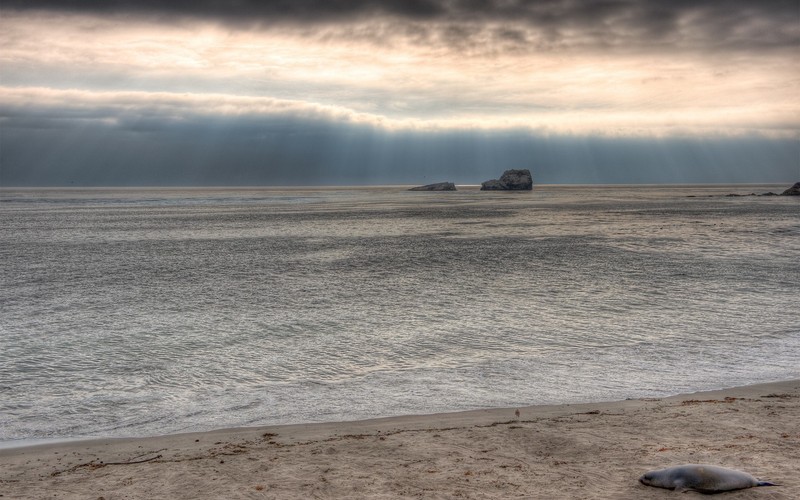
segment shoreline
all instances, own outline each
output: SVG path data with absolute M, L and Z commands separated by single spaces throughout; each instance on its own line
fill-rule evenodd
M 800 467 L 800 379 L 662 397 L 605 402 L 522 407 L 496 409 L 381 418 L 369 420 L 238 428 L 150 437 L 75 440 L 0 449 L 0 495 L 11 498 L 40 498 L 44 492 L 57 498 L 109 498 L 197 497 L 258 498 L 460 496 L 469 498 L 548 497 L 638 498 L 645 494 L 653 498 L 673 492 L 640 486 L 635 480 L 645 470 L 683 463 L 702 462 L 743 469 L 758 477 L 782 484 L 781 488 L 760 488 L 728 494 L 730 498 L 792 498 L 800 488 L 796 472 Z
M 30 448 L 89 443 L 99 443 L 159 439 L 164 439 L 180 436 L 192 436 L 216 433 L 233 433 L 271 429 L 325 426 L 339 427 L 343 426 L 397 421 L 432 420 L 438 417 L 458 419 L 461 414 L 470 419 L 473 415 L 499 412 L 506 414 L 517 409 L 537 411 L 547 409 L 571 408 L 588 405 L 603 405 L 641 400 L 664 399 L 753 387 L 796 382 L 800 383 L 800 379 L 788 379 L 763 382 L 712 389 L 703 389 L 686 393 L 632 397 L 621 400 L 580 401 L 565 403 L 537 404 L 515 407 L 496 407 L 414 414 L 406 414 L 354 419 L 310 422 L 249 425 L 214 428 L 204 430 L 186 431 L 140 436 L 85 436 L 54 438 L 39 438 L 5 441 L 0 441 L 0 459 L 8 451 Z
M 623 400 L 580 401 L 569 403 L 537 404 L 515 407 L 503 407 L 388 416 L 350 420 L 342 420 L 226 427 L 195 431 L 190 431 L 144 436 L 97 436 L 54 438 L 43 438 L 0 442 L 0 458 L 16 450 L 41 447 L 57 447 L 61 445 L 75 445 L 146 440 L 160 440 L 183 436 L 199 436 L 211 434 L 223 434 L 244 433 L 252 431 L 291 429 L 308 429 L 314 427 L 360 427 L 364 425 L 374 425 L 379 428 L 383 422 L 390 425 L 400 422 L 410 424 L 418 420 L 422 422 L 442 420 L 468 420 L 478 417 L 488 417 L 496 413 L 505 415 L 518 409 L 557 414 L 560 409 L 574 408 L 583 406 L 620 404 L 633 401 L 663 400 L 705 394 L 714 394 L 733 390 L 772 386 L 776 384 L 800 384 L 800 379 L 780 380 L 674 394 L 627 398 Z

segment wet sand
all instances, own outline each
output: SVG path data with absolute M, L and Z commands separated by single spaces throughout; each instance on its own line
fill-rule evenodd
M 78 441 L 0 450 L 0 496 L 7 498 L 87 498 L 91 499 L 218 498 L 603 498 L 615 499 L 676 498 L 677 493 L 640 485 L 636 479 L 647 470 L 685 463 L 708 463 L 740 469 L 783 486 L 754 488 L 725 494 L 724 498 L 800 499 L 800 379 L 655 399 L 487 410 L 345 422 L 234 429 L 146 438 Z

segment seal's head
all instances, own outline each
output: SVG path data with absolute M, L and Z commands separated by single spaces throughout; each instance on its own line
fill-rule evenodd
M 655 487 L 672 489 L 682 483 L 676 477 L 676 473 L 680 471 L 680 468 L 668 468 L 664 469 L 654 470 L 647 472 L 640 477 L 639 480 L 642 484 Z
M 645 485 L 652 486 L 660 487 L 660 484 L 654 484 L 658 476 L 654 471 L 643 474 L 639 479 L 639 482 Z

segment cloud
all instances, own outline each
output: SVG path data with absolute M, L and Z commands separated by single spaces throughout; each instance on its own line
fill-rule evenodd
M 557 135 L 624 137 L 658 137 L 699 135 L 714 136 L 747 136 L 755 134 L 772 137 L 797 137 L 796 122 L 774 109 L 758 104 L 745 108 L 740 106 L 710 110 L 701 107 L 667 111 L 650 109 L 640 110 L 577 109 L 573 110 L 549 109 L 539 110 L 532 114 L 517 116 L 505 114 L 491 121 L 479 111 L 472 117 L 445 117 L 393 119 L 379 114 L 359 112 L 345 107 L 321 105 L 313 102 L 266 97 L 236 96 L 230 94 L 67 90 L 47 88 L 16 88 L 0 87 L 0 121 L 4 128 L 43 128 L 72 127 L 76 123 L 94 123 L 138 132 L 168 130 L 177 125 L 184 129 L 190 124 L 206 127 L 211 123 L 225 122 L 230 127 L 258 130 L 274 122 L 354 126 L 387 131 L 417 131 L 438 132 L 450 130 L 521 131 L 542 136 Z
M 296 27 L 304 25 L 337 25 L 347 31 L 348 26 L 360 31 L 365 21 L 372 23 L 388 20 L 403 30 L 414 28 L 431 33 L 426 40 L 458 47 L 476 45 L 486 38 L 485 26 L 498 27 L 508 46 L 520 50 L 533 47 L 537 50 L 595 49 L 620 51 L 665 48 L 669 50 L 794 50 L 800 40 L 799 9 L 795 0 L 672 1 L 650 0 L 397 0 L 385 1 L 351 0 L 286 0 L 272 1 L 240 0 L 233 6 L 227 1 L 158 1 L 2 0 L 3 9 L 12 12 L 36 12 L 45 11 L 102 16 L 137 16 L 151 20 L 202 19 L 220 22 L 232 27 L 254 29 L 288 25 Z
M 297 101 L 268 98 L 235 96 L 223 94 L 180 94 L 161 92 L 97 92 L 81 90 L 64 90 L 44 88 L 0 88 L 0 118 L 7 128 L 54 128 L 60 123 L 67 128 L 77 122 L 90 123 L 139 132 L 168 130 L 176 125 L 203 124 L 207 126 L 212 122 L 226 121 L 233 123 L 257 125 L 259 118 L 268 123 L 267 119 L 291 120 L 359 125 L 370 127 L 381 126 L 384 121 L 379 117 L 358 113 L 342 108 Z
M 261 20 L 265 21 L 295 19 L 307 22 L 356 16 L 363 16 L 381 13 L 414 18 L 426 18 L 444 14 L 446 7 L 445 3 L 433 0 L 386 0 L 377 2 L 368 0 L 263 0 L 239 0 L 233 6 L 230 2 L 214 0 L 178 0 L 167 2 L 152 0 L 133 1 L 119 0 L 104 1 L 100 0 L 41 0 L 28 1 L 3 0 L 1 6 L 13 10 L 47 10 L 99 14 L 124 13 L 128 14 L 209 17 L 216 19 L 246 21 Z

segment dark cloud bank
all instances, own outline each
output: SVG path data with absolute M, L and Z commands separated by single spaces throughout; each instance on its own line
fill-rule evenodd
M 790 183 L 800 178 L 800 143 L 795 139 L 768 139 L 757 137 L 715 138 L 665 138 L 537 137 L 526 131 L 389 131 L 362 125 L 341 125 L 318 120 L 275 118 L 250 122 L 221 119 L 181 124 L 146 123 L 107 125 L 94 122 L 70 121 L 40 121 L 29 117 L 5 127 L 0 139 L 0 182 L 1 186 L 126 185 L 329 185 L 418 184 L 444 180 L 470 184 L 496 177 L 507 168 L 531 168 L 538 183 Z
M 556 43 L 568 33 L 580 32 L 583 43 L 608 48 L 630 43 L 634 40 L 651 47 L 659 44 L 707 50 L 722 49 L 747 50 L 777 48 L 795 49 L 800 41 L 800 4 L 795 0 L 671 0 L 387 0 L 379 1 L 357 0 L 238 0 L 234 2 L 206 0 L 187 1 L 128 0 L 0 0 L 0 6 L 10 11 L 49 11 L 103 16 L 116 15 L 160 19 L 188 18 L 213 20 L 235 27 L 258 28 L 283 23 L 296 25 L 358 21 L 387 17 L 414 22 L 449 25 L 439 29 L 455 44 L 463 43 L 482 23 L 497 22 L 508 24 L 508 40 L 526 41 L 525 33 L 514 28 L 522 26 L 531 29 Z
M 717 12 L 723 23 L 742 14 L 767 16 L 777 18 L 799 14 L 796 0 L 669 0 L 410 0 L 238 0 L 234 2 L 211 0 L 1 0 L 0 7 L 17 10 L 50 10 L 102 14 L 119 12 L 139 14 L 155 13 L 228 19 L 252 20 L 256 18 L 273 19 L 296 19 L 308 21 L 380 14 L 386 14 L 419 19 L 523 19 L 542 24 L 556 24 L 573 19 L 595 24 L 610 18 L 628 18 L 650 27 L 667 27 L 684 13 Z

